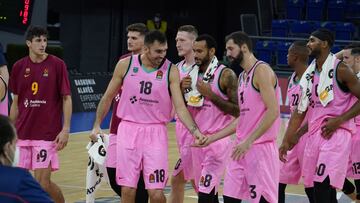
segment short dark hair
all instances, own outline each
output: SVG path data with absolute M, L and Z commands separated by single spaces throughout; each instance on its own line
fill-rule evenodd
M 32 41 L 32 39 L 36 37 L 45 36 L 47 39 L 49 36 L 47 29 L 39 26 L 30 26 L 28 30 L 26 36 L 26 40 L 31 41 Z
M 360 43 L 358 42 L 354 42 L 344 47 L 344 49 L 351 49 L 355 48 L 360 47 Z
M 217 44 L 215 40 L 211 35 L 207 34 L 203 34 L 199 36 L 198 36 L 195 41 L 199 42 L 200 41 L 205 41 L 206 43 L 206 45 L 208 49 L 215 48 L 215 49 L 217 48 Z
M 307 42 L 305 41 L 296 41 L 294 42 L 293 42 L 291 46 L 292 46 L 291 51 L 291 52 L 295 53 L 300 56 L 302 61 L 307 63 L 309 59 L 309 49 L 307 47 Z
M 352 48 L 351 53 L 351 55 L 354 55 L 359 56 L 360 54 L 360 47 L 354 47 L 356 48 Z
M 191 25 L 182 25 L 184 26 L 180 26 L 178 29 L 178 32 L 183 31 L 183 32 L 187 32 L 193 34 L 195 37 L 196 39 L 198 36 L 198 31 L 195 26 Z
M 232 39 L 236 45 L 237 44 L 239 47 L 242 46 L 244 44 L 246 44 L 250 52 L 253 52 L 253 48 L 251 39 L 249 37 L 245 32 L 241 31 L 237 31 L 230 34 L 225 37 L 225 42 L 227 42 Z
M 16 135 L 15 130 L 8 117 L 4 116 L 5 115 L 0 115 L 0 152 L 0 156 L 3 155 L 4 155 L 4 146 L 8 143 L 14 140 Z
M 136 23 L 128 25 L 126 29 L 127 29 L 127 32 L 133 31 L 134 32 L 139 32 L 141 36 L 142 35 L 145 35 L 148 31 L 148 30 L 145 24 L 143 23 Z
M 157 41 L 161 44 L 163 44 L 167 42 L 167 39 L 165 34 L 157 30 L 155 30 L 148 32 L 145 36 L 144 40 L 144 44 L 147 45 L 153 44 L 156 40 Z

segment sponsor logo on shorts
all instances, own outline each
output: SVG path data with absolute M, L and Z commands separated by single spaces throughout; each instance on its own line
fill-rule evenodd
M 150 174 L 149 179 L 149 183 L 155 183 L 155 178 L 154 174 Z

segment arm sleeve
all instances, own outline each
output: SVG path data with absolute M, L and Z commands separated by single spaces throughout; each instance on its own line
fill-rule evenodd
M 54 201 L 50 198 L 49 194 L 44 191 L 39 184 L 32 176 L 28 171 L 24 171 L 25 173 L 23 176 L 21 183 L 19 186 L 19 190 L 18 194 L 24 199 L 29 202 L 46 203 L 53 203 Z

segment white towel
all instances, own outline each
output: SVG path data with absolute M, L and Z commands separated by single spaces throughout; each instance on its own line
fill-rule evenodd
M 317 94 L 319 95 L 319 99 L 321 103 L 324 107 L 331 101 L 333 100 L 334 96 L 333 91 L 333 87 L 334 67 L 336 66 L 337 58 L 331 53 L 330 53 L 322 66 L 322 70 L 320 74 L 319 83 L 317 90 Z M 311 98 L 311 94 L 316 65 L 316 60 L 314 59 L 305 72 L 302 77 L 300 81 L 301 91 L 301 98 L 299 103 L 298 108 L 299 113 L 302 113 L 306 111 L 308 107 Z
M 100 187 L 102 182 L 106 182 L 109 183 L 106 167 L 104 163 L 105 163 L 106 155 L 106 150 L 108 146 L 109 142 L 108 134 L 103 136 L 102 135 L 102 139 L 98 134 L 98 141 L 95 143 L 90 142 L 87 146 L 88 151 L 89 155 L 89 160 L 87 169 L 86 186 L 86 202 L 89 203 L 94 203 L 95 201 L 95 193 Z
M 203 105 L 204 98 L 198 91 L 196 87 L 198 77 L 199 67 L 200 66 L 194 65 L 192 69 L 189 73 L 189 77 L 190 76 L 192 81 L 191 88 L 186 92 L 184 96 L 186 101 L 189 106 L 200 107 Z M 216 56 L 215 55 L 209 64 L 205 72 L 203 77 L 203 81 L 207 84 L 214 74 L 214 73 L 218 67 L 218 61 Z

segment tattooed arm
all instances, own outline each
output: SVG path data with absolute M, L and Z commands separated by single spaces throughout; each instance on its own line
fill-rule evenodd
M 220 87 L 223 92 L 227 95 L 228 99 L 229 100 L 224 100 L 223 98 L 211 91 L 210 85 L 201 81 L 200 80 L 197 86 L 199 92 L 204 96 L 210 99 L 212 103 L 225 113 L 237 117 L 239 116 L 239 109 L 237 95 L 238 80 L 235 74 L 231 69 L 227 68 L 225 68 L 222 72 L 220 76 Z

